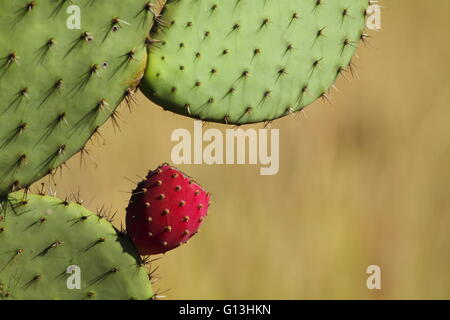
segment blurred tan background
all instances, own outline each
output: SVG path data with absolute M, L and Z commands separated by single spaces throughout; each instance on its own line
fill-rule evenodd
M 201 232 L 189 244 L 167 254 L 153 266 L 160 266 L 157 273 L 161 278 L 154 287 L 170 299 L 386 299 L 450 298 L 450 85 L 449 0 L 383 0 L 382 31 L 372 33 L 371 45 L 359 49 L 359 59 L 355 60 L 359 78 L 348 81 L 341 79 L 337 84 L 340 91 L 332 95 L 332 104 L 320 100 L 307 109 L 307 117 L 297 116 L 275 121 L 271 128 L 280 128 L 281 150 L 279 175 L 259 176 L 259 166 L 180 166 L 213 193 L 213 205 Z M 94 210 L 104 204 L 121 213 L 116 220 L 117 227 L 122 221 L 132 185 L 125 177 L 135 180 L 161 163 L 170 160 L 170 152 L 175 143 L 170 141 L 171 132 L 178 127 L 192 130 L 192 120 L 162 111 L 139 96 L 137 107 L 130 113 L 125 106 L 121 107 L 121 132 L 115 133 L 110 123 L 101 131 L 104 139 L 89 145 L 90 156 L 81 168 L 79 156 L 70 161 L 61 178 L 55 178 L 60 198 L 79 189 L 87 207 Z M 366 268 L 374 263 L 382 268 L 382 290 L 368 290 Z M 210 124 L 209 128 L 226 126 Z

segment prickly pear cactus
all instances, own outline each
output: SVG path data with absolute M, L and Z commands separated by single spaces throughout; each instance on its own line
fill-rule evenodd
M 364 37 L 365 16 L 369 0 L 229 0 L 225 1 L 207 0 L 168 0 L 162 15 L 166 27 L 153 29 L 152 38 L 158 41 L 151 46 L 147 70 L 142 83 L 142 90 L 149 98 L 170 111 L 208 121 L 242 124 L 272 120 L 300 110 L 320 97 L 324 97 L 336 79 L 349 65 L 358 44 Z
M 151 299 L 153 294 L 146 268 L 138 253 L 129 238 L 119 232 L 107 221 L 90 212 L 77 204 L 72 204 L 52 197 L 36 195 L 28 195 L 25 201 L 24 193 L 12 193 L 2 204 L 2 211 L 0 217 L 0 299 L 122 299 Z
M 88 140 L 108 118 L 117 118 L 115 109 L 123 99 L 132 100 L 133 91 L 143 74 L 147 59 L 146 48 L 148 33 L 155 19 L 155 0 L 117 0 L 99 1 L 85 0 L 71 1 L 61 0 L 53 1 L 1 0 L 0 5 L 0 197 L 8 192 L 27 187 L 36 180 L 53 171 L 73 155 L 81 150 Z

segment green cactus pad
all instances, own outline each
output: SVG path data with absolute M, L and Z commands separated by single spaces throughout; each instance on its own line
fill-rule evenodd
M 26 202 L 23 193 L 17 192 L 9 195 L 7 201 L 2 202 L 2 213 L 0 217 L 0 299 L 25 299 L 29 300 L 42 299 L 48 300 L 59 299 L 67 300 L 96 299 L 110 300 L 123 299 L 151 299 L 153 294 L 147 272 L 136 250 L 128 237 L 120 233 L 107 221 L 90 212 L 77 204 L 71 204 L 53 197 L 28 194 Z M 70 277 L 73 268 L 79 268 L 80 289 Z
M 27 187 L 35 181 L 54 170 L 73 155 L 81 150 L 89 139 L 108 118 L 117 116 L 115 109 L 123 99 L 131 99 L 133 91 L 143 74 L 147 60 L 146 45 L 148 34 L 154 20 L 153 0 L 112 0 L 104 1 L 80 0 L 76 1 L 58 0 L 53 1 L 1 0 L 0 5 L 0 197 L 8 192 Z
M 325 94 L 334 83 L 338 75 L 348 67 L 358 44 L 364 37 L 365 16 L 369 0 L 229 0 L 225 1 L 209 0 L 168 0 L 162 15 L 166 27 L 153 29 L 152 38 L 162 42 L 156 42 L 151 46 L 147 69 L 141 87 L 146 96 L 164 108 L 173 112 L 203 120 L 233 124 L 245 124 L 272 120 L 300 110 Z

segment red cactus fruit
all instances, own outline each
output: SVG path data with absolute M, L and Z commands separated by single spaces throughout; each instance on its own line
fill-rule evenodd
M 186 242 L 197 232 L 207 214 L 210 196 L 206 191 L 189 177 L 177 169 L 164 163 L 154 171 L 150 171 L 147 177 L 141 181 L 133 192 L 126 214 L 126 227 L 129 235 L 141 255 L 147 255 L 163 253 L 173 249 Z

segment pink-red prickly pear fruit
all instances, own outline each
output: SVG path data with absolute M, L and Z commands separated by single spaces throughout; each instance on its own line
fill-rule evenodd
M 141 255 L 149 255 L 163 253 L 173 249 L 186 242 L 198 231 L 207 213 L 210 199 L 210 195 L 199 185 L 186 175 L 177 169 L 167 164 L 163 164 L 154 171 L 150 171 L 147 177 L 141 181 L 133 192 L 126 214 L 126 226 L 128 234 L 136 246 Z

